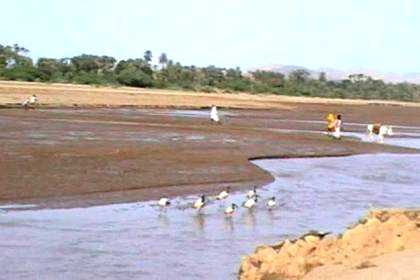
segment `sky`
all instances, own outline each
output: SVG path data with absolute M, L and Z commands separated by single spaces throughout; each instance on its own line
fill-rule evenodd
M 30 56 L 36 59 L 40 57 L 71 57 L 82 53 L 113 56 L 118 59 L 141 57 L 145 50 L 151 50 L 156 58 L 162 52 L 167 53 L 168 57 L 185 65 L 235 67 L 246 69 L 274 64 L 305 66 L 312 69 L 327 67 L 345 70 L 361 68 L 387 72 L 403 73 L 420 72 L 420 1 L 412 0 L 255 0 L 81 0 L 62 1 L 57 0 L 0 0 L 1 13 L 0 20 L 0 44 L 4 45 L 17 43 L 30 50 Z

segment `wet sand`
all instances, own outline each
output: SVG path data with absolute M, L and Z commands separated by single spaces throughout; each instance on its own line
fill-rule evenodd
M 9 83 L 0 83 L 0 104 L 6 107 L 29 93 L 38 93 L 41 103 L 38 110 L 0 109 L 0 203 L 32 203 L 50 207 L 72 207 L 155 199 L 163 195 L 172 196 L 195 193 L 214 193 L 228 185 L 236 189 L 265 184 L 274 180 L 271 175 L 250 163 L 250 159 L 270 158 L 338 156 L 366 153 L 415 153 L 415 150 L 361 142 L 351 138 L 336 141 L 320 133 L 324 128 L 323 120 L 327 112 L 343 113 L 345 123 L 344 130 L 350 132 L 364 132 L 366 122 L 379 122 L 402 126 L 395 129 L 396 133 L 411 133 L 420 135 L 420 109 L 414 105 L 363 103 L 349 101 L 345 104 L 332 104 L 333 100 L 324 100 L 322 105 L 318 99 L 308 99 L 308 103 L 303 103 L 302 98 L 284 100 L 280 98 L 242 95 L 208 95 L 185 93 L 182 98 L 175 93 L 156 91 L 157 96 L 151 97 L 145 91 L 129 89 L 104 90 L 98 87 L 91 96 L 92 87 Z M 251 109 L 222 109 L 222 125 L 211 124 L 207 118 L 207 110 L 185 110 L 186 107 L 198 108 L 209 102 L 233 108 L 255 108 Z M 114 108 L 91 108 L 107 106 L 102 99 L 98 97 L 101 93 L 115 101 Z M 136 100 L 133 108 L 125 108 L 124 103 L 133 99 L 123 99 L 119 94 L 124 94 Z M 176 106 L 182 109 L 141 109 L 150 106 L 167 107 Z M 165 101 L 159 104 L 147 102 L 149 97 Z M 72 109 L 73 103 L 81 105 Z
M 323 130 L 323 123 L 284 121 L 290 119 L 320 120 L 329 111 L 335 109 L 343 112 L 350 122 L 360 121 L 364 115 L 374 113 L 360 108 L 354 113 L 355 108 L 341 108 L 316 105 L 303 105 L 297 110 L 232 110 L 226 112 L 223 125 L 210 124 L 206 117 L 195 117 L 174 114 L 167 110 L 107 109 L 76 110 L 72 109 L 54 110 L 28 110 L 9 109 L 0 111 L 0 169 L 2 173 L 0 180 L 0 203 L 14 202 L 43 204 L 48 203 L 49 207 L 70 207 L 154 199 L 164 195 L 171 196 L 201 192 L 214 193 L 229 184 L 236 188 L 244 188 L 254 184 L 261 185 L 273 181 L 271 175 L 250 163 L 248 159 L 279 157 L 308 157 L 331 156 L 384 152 L 410 153 L 417 152 L 409 149 L 360 142 L 350 138 L 337 141 L 319 133 L 304 133 L 305 130 Z M 414 125 L 412 113 L 409 119 L 404 110 L 397 110 L 393 107 L 388 110 L 375 106 L 376 112 L 382 118 L 399 125 Z M 347 130 L 362 131 L 362 126 L 349 126 Z

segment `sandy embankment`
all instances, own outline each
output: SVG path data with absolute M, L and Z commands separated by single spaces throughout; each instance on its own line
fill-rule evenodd
M 149 89 L 126 87 L 103 87 L 84 85 L 35 83 L 7 81 L 0 81 L 0 107 L 15 107 L 20 105 L 24 99 L 30 95 L 35 94 L 39 97 L 41 107 L 48 107 L 115 107 L 124 106 L 165 108 L 182 107 L 197 108 L 208 107 L 212 104 L 228 108 L 269 109 L 281 109 L 292 108 L 289 103 L 324 104 L 363 105 L 373 105 L 377 104 L 388 105 L 395 105 L 407 107 L 420 107 L 420 103 L 377 100 L 335 99 L 327 98 L 286 96 L 267 94 L 258 95 L 245 93 L 225 94 L 221 92 L 217 93 L 192 92 L 186 91 Z
M 239 279 L 244 280 L 273 279 L 323 279 L 327 280 L 340 279 L 419 279 L 420 271 L 420 210 L 374 210 L 369 213 L 366 218 L 361 220 L 354 226 L 338 237 L 327 236 L 323 238 L 313 235 L 305 235 L 296 240 L 286 240 L 272 246 L 264 246 L 257 248 L 255 253 L 242 259 L 239 275 Z

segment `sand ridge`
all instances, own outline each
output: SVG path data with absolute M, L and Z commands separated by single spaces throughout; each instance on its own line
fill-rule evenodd
M 260 108 L 295 109 L 294 103 L 333 104 L 358 105 L 389 105 L 411 107 L 419 107 L 420 103 L 377 100 L 338 99 L 309 97 L 287 96 L 268 94 L 228 93 L 219 92 L 211 93 L 171 90 L 151 89 L 124 87 L 104 87 L 84 85 L 35 83 L 25 82 L 0 81 L 0 105 L 7 106 L 15 106 L 21 103 L 28 95 L 37 94 L 40 100 L 41 105 L 45 107 L 70 106 L 76 105 L 80 107 L 95 106 L 127 106 L 150 107 L 158 107 L 162 108 L 173 107 L 206 108 L 213 104 L 224 107 L 235 108 Z

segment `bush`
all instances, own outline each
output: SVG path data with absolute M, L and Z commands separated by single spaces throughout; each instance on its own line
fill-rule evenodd
M 127 86 L 140 87 L 150 87 L 153 85 L 153 81 L 151 77 L 140 70 L 135 70 L 127 68 L 123 70 L 119 73 L 117 77 L 117 81 L 122 84 Z
M 8 80 L 27 81 L 35 81 L 39 76 L 37 70 L 33 67 L 29 67 L 17 66 L 9 69 L 5 69 L 2 74 L 4 78 Z
M 79 84 L 90 84 L 97 85 L 106 84 L 106 81 L 101 77 L 95 73 L 91 72 L 84 72 L 82 71 L 74 76 L 73 78 L 73 82 Z
M 212 87 L 210 86 L 202 86 L 204 87 L 200 87 L 199 90 L 200 91 L 207 93 L 213 93 L 217 91 Z
M 225 88 L 230 89 L 234 91 L 242 91 L 240 92 L 250 91 L 251 89 L 250 83 L 246 80 L 239 79 L 235 79 L 233 80 L 228 81 L 222 86 Z
M 273 92 L 273 88 L 266 84 L 258 82 L 255 82 L 252 88 L 252 92 L 255 93 L 268 93 Z

